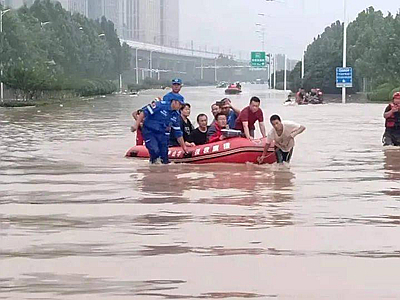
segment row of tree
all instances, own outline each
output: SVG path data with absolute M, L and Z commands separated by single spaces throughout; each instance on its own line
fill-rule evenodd
M 24 6 L 19 9 L 7 12 L 3 17 L 3 32 L 0 36 L 1 45 L 0 50 L 0 62 L 3 67 L 4 74 L 1 80 L 10 88 L 20 91 L 25 99 L 33 99 L 42 95 L 43 91 L 62 90 L 73 90 L 82 95 L 111 92 L 116 90 L 116 81 L 123 71 L 130 68 L 130 53 L 129 46 L 125 44 L 121 45 L 112 22 L 105 19 L 95 21 L 87 18 L 80 14 L 73 14 L 63 9 L 60 3 L 47 0 L 37 0 L 30 7 Z
M 351 22 L 348 27 L 348 66 L 354 68 L 354 87 L 351 92 L 370 91 L 370 98 L 378 100 L 388 100 L 393 90 L 400 86 L 400 14 L 395 15 L 389 14 L 385 16 L 381 11 L 376 11 L 371 7 L 359 14 L 355 21 Z M 327 93 L 337 93 L 341 91 L 335 87 L 336 67 L 342 66 L 343 32 L 343 24 L 338 21 L 326 28 L 323 34 L 319 35 L 307 49 L 305 56 L 305 78 L 300 80 L 301 64 L 299 62 L 289 76 L 289 80 L 292 84 L 291 88 L 296 91 L 301 85 L 308 89 L 315 87 L 321 88 Z

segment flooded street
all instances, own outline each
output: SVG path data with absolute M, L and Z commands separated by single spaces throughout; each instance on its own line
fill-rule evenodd
M 125 151 L 134 144 L 134 135 L 130 132 L 131 112 L 165 93 L 161 90 L 143 92 L 138 98 L 122 95 L 36 108 L 0 109 L 0 299 L 249 299 L 399 299 L 400 251 L 400 150 L 380 146 L 385 124 L 382 117 L 385 104 L 330 104 L 318 106 L 283 107 L 284 95 L 269 93 L 263 85 L 247 85 L 242 95 L 230 97 L 234 105 L 241 108 L 246 106 L 251 96 L 259 95 L 266 122 L 273 113 L 306 126 L 306 132 L 297 138 L 291 166 L 225 165 L 185 165 L 151 166 L 145 161 L 124 158 Z M 191 121 L 201 112 L 210 114 L 210 104 L 224 97 L 222 88 L 183 88 L 182 93 L 192 106 Z

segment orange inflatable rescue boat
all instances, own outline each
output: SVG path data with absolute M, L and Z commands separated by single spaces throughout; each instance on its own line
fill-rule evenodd
M 181 147 L 170 147 L 168 155 L 171 162 L 178 163 L 209 164 L 207 163 L 231 163 L 235 164 L 254 163 L 258 163 L 257 158 L 261 156 L 267 139 L 260 139 L 250 140 L 240 137 L 236 137 L 216 142 L 189 148 L 189 154 L 186 156 Z M 144 146 L 134 146 L 126 152 L 126 157 L 132 157 L 145 159 L 149 159 L 149 154 L 147 148 Z M 268 150 L 268 154 L 262 163 L 263 164 L 272 164 L 276 162 L 276 156 L 273 146 Z

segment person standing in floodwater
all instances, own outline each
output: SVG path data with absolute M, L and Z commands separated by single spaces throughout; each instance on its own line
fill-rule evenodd
M 384 114 L 385 122 L 385 131 L 383 141 L 384 146 L 400 146 L 400 93 L 398 92 L 393 95 L 393 102 L 389 104 L 385 110 Z
M 187 148 L 183 139 L 183 134 L 180 127 L 180 114 L 178 112 L 185 103 L 183 99 L 176 97 L 180 99 L 173 99 L 170 101 L 163 101 L 153 102 L 143 108 L 143 113 L 138 116 L 136 123 L 132 128 L 132 132 L 136 131 L 141 123 L 143 122 L 143 136 L 145 141 L 145 145 L 149 152 L 150 156 L 150 163 L 154 164 L 160 159 L 163 164 L 169 164 L 168 149 L 170 130 L 172 128 L 179 144 L 185 153 L 188 153 Z
M 173 100 L 181 99 L 185 99 L 184 98 L 180 93 L 180 92 L 182 88 L 182 80 L 178 78 L 176 78 L 172 80 L 172 87 L 171 85 L 172 90 L 170 93 L 166 94 L 163 98 L 164 101 L 168 101 L 169 102 Z
M 285 162 L 289 163 L 291 159 L 293 153 L 293 149 L 295 144 L 294 138 L 306 130 L 304 126 L 288 121 L 281 121 L 281 118 L 277 115 L 273 115 L 270 119 L 271 124 L 273 127 L 269 133 L 267 137 L 267 141 L 262 155 L 257 159 L 260 164 L 265 158 L 267 154 L 269 148 L 272 142 L 275 142 L 275 151 L 278 163 L 282 163 Z

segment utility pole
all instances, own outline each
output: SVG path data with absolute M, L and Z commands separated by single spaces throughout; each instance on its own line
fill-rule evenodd
M 11 9 L 9 9 L 2 11 L 1 9 L 0 12 L 0 26 L 1 44 L 1 48 L 3 52 L 3 34 L 2 36 L 3 28 L 3 16 Z M 1 79 L 3 75 L 3 65 L 1 60 L 0 63 L 0 100 L 3 101 L 4 99 L 4 85 Z
M 135 67 L 136 65 L 136 83 L 138 86 L 139 82 L 139 74 L 138 59 L 138 48 L 136 48 L 136 54 L 135 58 L 136 62 Z
M 284 58 L 285 61 L 284 62 L 284 90 L 286 93 L 287 87 L 287 56 L 285 53 Z
M 203 57 L 201 57 L 201 80 L 205 79 L 204 78 L 204 68 L 203 61 Z
M 271 52 L 269 55 L 269 81 L 270 89 L 272 89 L 272 84 L 273 86 L 272 80 L 273 68 L 272 70 L 273 64 L 272 66 L 273 62 L 273 56 Z
M 344 12 L 343 31 L 343 68 L 346 68 L 347 66 L 347 0 L 344 0 Z M 346 87 L 343 87 L 342 90 L 342 103 L 345 104 L 346 104 Z
M 152 77 L 153 69 L 152 71 L 153 67 L 152 56 L 153 50 L 150 51 L 149 66 L 150 71 L 149 69 L 149 74 L 150 76 L 148 77 L 152 78 L 153 76 Z
M 217 76 L 217 56 L 215 59 L 215 82 L 218 82 L 217 79 L 218 81 Z
M 277 65 L 276 60 L 276 56 L 274 53 L 274 63 L 273 61 L 274 67 L 274 89 L 276 89 L 276 69 Z

